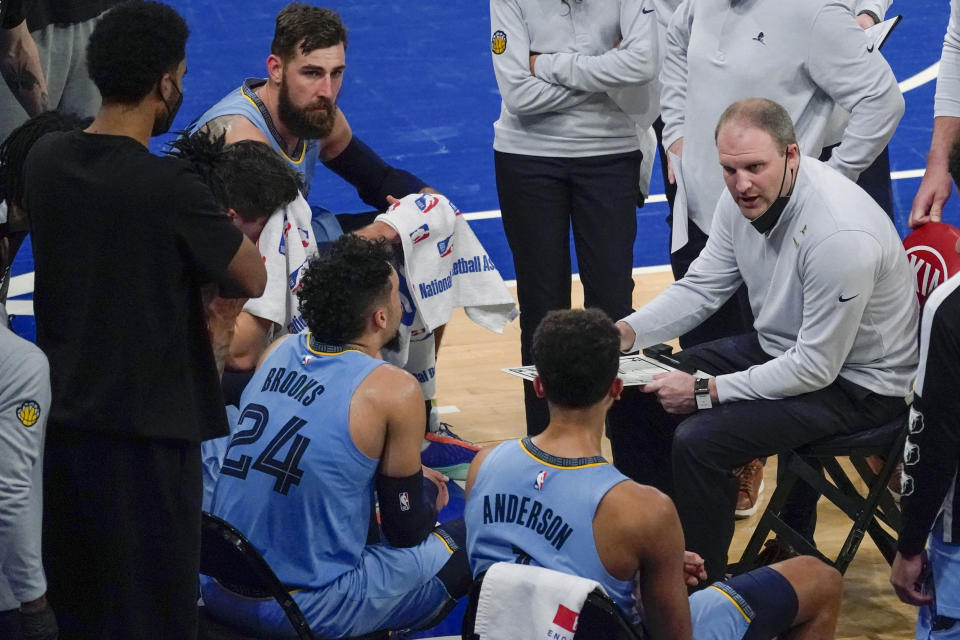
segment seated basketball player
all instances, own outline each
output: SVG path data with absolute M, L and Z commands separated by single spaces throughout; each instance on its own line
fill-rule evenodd
M 760 568 L 696 592 L 688 601 L 684 575 L 692 585 L 705 576 L 702 561 L 694 554 L 684 554 L 683 534 L 673 502 L 659 490 L 632 482 L 601 457 L 601 442 L 607 410 L 622 392 L 623 382 L 618 378 L 619 334 L 612 321 L 597 310 L 551 312 L 536 330 L 532 351 L 539 376 L 534 383 L 537 393 L 547 398 L 551 422 L 542 434 L 482 450 L 474 460 L 468 476 L 465 516 L 468 554 L 474 575 L 486 570 L 493 562 L 516 562 L 519 555 L 525 562 L 598 581 L 631 619 L 642 622 L 651 638 L 689 638 L 706 639 L 773 638 L 790 630 L 791 637 L 833 638 L 843 585 L 839 573 L 812 557 L 800 557 Z M 521 516 L 509 519 L 501 506 L 516 495 Z M 639 604 L 633 596 L 637 587 L 642 598 Z
M 300 182 L 298 174 L 279 156 L 268 147 L 258 142 L 243 140 L 227 145 L 223 134 L 217 137 L 204 132 L 188 137 L 180 137 L 172 143 L 168 153 L 188 161 L 209 187 L 215 199 L 235 224 L 252 242 L 256 243 L 269 217 L 298 197 Z M 225 298 L 215 295 L 215 289 L 207 288 L 204 297 L 208 328 L 219 372 L 223 373 L 224 365 L 235 330 L 237 318 L 247 300 Z
M 428 627 L 441 619 L 470 585 L 470 576 L 464 549 L 462 520 L 435 527 L 437 513 L 449 496 L 438 476 L 424 477 L 419 454 L 425 416 L 419 386 L 414 376 L 377 358 L 380 350 L 396 336 L 401 314 L 397 274 L 389 262 L 390 252 L 382 245 L 347 234 L 336 241 L 328 253 L 309 262 L 300 291 L 300 306 L 310 331 L 283 338 L 269 351 L 241 398 L 240 432 L 234 436 L 214 491 L 211 511 L 239 528 L 265 557 L 305 614 L 314 632 L 325 637 L 357 636 L 379 630 Z M 203 578 L 203 597 L 212 615 L 249 632 L 280 638 L 293 633 L 282 610 L 271 598 Z M 382 532 L 388 543 L 365 545 L 375 493 L 378 497 Z

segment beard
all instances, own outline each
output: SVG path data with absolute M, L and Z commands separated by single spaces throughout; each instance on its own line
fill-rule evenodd
M 281 80 L 279 91 L 278 102 L 278 115 L 283 124 L 296 136 L 307 139 L 318 139 L 326 137 L 332 131 L 336 118 L 338 108 L 335 102 L 322 97 L 302 108 L 296 107 L 290 98 L 288 86 Z
M 394 352 L 399 352 L 400 346 L 400 337 L 401 339 L 399 327 L 397 331 L 394 335 L 388 342 L 384 344 L 382 348 Z

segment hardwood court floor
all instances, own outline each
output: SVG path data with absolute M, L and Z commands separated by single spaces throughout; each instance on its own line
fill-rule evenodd
M 500 372 L 502 367 L 519 365 L 519 326 L 516 321 L 506 328 L 503 335 L 494 334 L 472 323 L 461 310 L 457 310 L 444 335 L 438 363 L 438 405 L 457 408 L 459 412 L 442 415 L 464 437 L 480 443 L 493 443 L 525 435 L 521 384 L 519 379 Z M 889 569 L 873 542 L 867 536 L 845 576 L 845 590 L 838 628 L 837 638 L 848 640 L 900 640 L 913 637 L 916 609 L 899 602 L 889 585 Z M 820 501 L 817 545 L 829 556 L 837 554 L 850 523 L 841 512 L 825 501 Z M 765 470 L 764 499 L 756 516 L 738 522 L 730 553 L 731 558 L 739 557 L 775 485 L 776 457 L 769 460 Z M 634 306 L 640 306 L 673 281 L 669 271 L 654 271 L 635 275 Z M 578 281 L 573 283 L 573 305 L 582 305 L 582 289 Z M 609 443 L 604 439 L 604 452 L 609 458 Z

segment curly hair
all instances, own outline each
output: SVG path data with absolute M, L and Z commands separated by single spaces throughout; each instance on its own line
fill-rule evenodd
M 210 188 L 218 204 L 226 210 L 233 209 L 243 221 L 252 222 L 269 216 L 278 209 L 294 200 L 302 186 L 300 176 L 270 147 L 260 142 L 245 140 L 225 145 L 225 132 L 215 137 L 202 129 L 190 137 L 183 133 L 166 148 L 166 153 L 188 161 Z
M 185 57 L 185 46 L 189 31 L 185 21 L 173 8 L 158 2 L 132 0 L 118 5 L 106 12 L 93 29 L 87 47 L 87 63 L 89 75 L 99 90 L 104 103 L 135 104 L 145 97 L 164 74 L 173 71 Z
M 55 131 L 68 131 L 85 128 L 92 122 L 92 118 L 81 118 L 72 114 L 48 110 L 30 119 L 12 131 L 0 145 L 0 198 L 23 208 L 24 185 L 23 176 L 23 166 L 27 156 L 36 141 L 46 134 Z
M 286 61 L 294 57 L 298 49 L 302 53 L 306 54 L 317 49 L 329 48 L 342 43 L 345 50 L 347 45 L 347 31 L 337 13 L 329 9 L 310 6 L 302 3 L 292 2 L 284 7 L 276 17 L 275 35 L 271 45 L 271 53 Z
M 366 315 L 377 305 L 383 303 L 391 290 L 390 275 L 394 270 L 391 264 L 392 252 L 384 241 L 369 241 L 351 234 L 346 234 L 337 239 L 327 252 L 310 260 L 303 276 L 298 294 L 300 311 L 314 337 L 323 342 L 331 344 L 343 344 L 359 337 L 364 331 Z
M 541 322 L 534 334 L 532 353 L 534 363 L 550 403 L 566 408 L 583 408 L 595 404 L 605 396 L 617 375 L 619 364 L 619 333 L 614 324 L 605 313 L 597 309 L 551 311 Z

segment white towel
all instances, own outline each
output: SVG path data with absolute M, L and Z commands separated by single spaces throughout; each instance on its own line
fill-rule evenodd
M 464 307 L 468 317 L 478 324 L 494 332 L 502 333 L 504 326 L 518 315 L 515 303 L 499 272 L 459 211 L 446 197 L 439 194 L 410 194 L 376 218 L 397 230 L 402 242 L 406 275 L 412 300 L 427 330 L 431 331 L 448 322 L 453 308 Z
M 534 566 L 499 562 L 491 566 L 484 577 L 478 602 L 474 631 L 481 640 L 515 640 L 519 638 L 572 638 L 576 629 L 577 619 L 587 597 L 596 587 L 603 589 L 599 583 L 588 579 Z
M 267 273 L 267 283 L 263 296 L 247 301 L 243 310 L 255 316 L 269 320 L 281 328 L 273 337 L 289 333 L 299 333 L 306 325 L 299 311 L 296 292 L 299 288 L 303 270 L 308 259 L 316 255 L 317 246 L 311 224 L 312 211 L 301 194 L 296 199 L 270 216 L 257 242 L 258 249 L 263 257 Z

